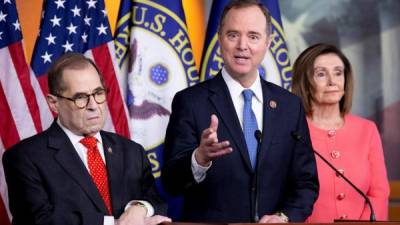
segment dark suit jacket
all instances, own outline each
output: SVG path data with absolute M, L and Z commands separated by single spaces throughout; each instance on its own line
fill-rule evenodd
M 248 222 L 252 221 L 255 202 L 258 201 L 258 215 L 272 214 L 278 211 L 282 211 L 289 217 L 290 221 L 303 221 L 311 214 L 314 201 L 317 197 L 319 188 L 315 160 L 312 150 L 303 144 L 296 142 L 291 136 L 292 131 L 299 132 L 309 143 L 309 134 L 303 108 L 300 99 L 287 91 L 271 83 L 262 80 L 263 102 L 263 132 L 261 148 L 258 157 L 258 172 L 255 176 L 251 166 L 243 133 L 228 88 L 221 75 L 219 73 L 215 78 L 179 92 L 175 95 L 172 105 L 172 113 L 167 130 L 165 143 L 164 160 L 165 164 L 162 171 L 162 181 L 165 189 L 172 194 L 184 194 L 183 216 L 180 220 L 192 222 Z M 229 140 L 234 152 L 215 160 L 207 173 L 205 180 L 199 183 L 194 180 L 191 169 L 191 156 L 195 148 L 199 146 L 202 131 L 209 127 L 211 114 L 216 114 L 219 119 L 219 124 L 217 132 L 219 141 Z M 276 107 L 272 106 L 275 101 Z
M 88 171 L 66 135 L 55 121 L 49 129 L 39 134 L 24 140 L 5 152 L 3 161 L 9 194 L 10 207 L 13 217 L 13 225 L 47 224 L 61 225 L 66 224 L 77 224 L 98 225 L 103 224 L 103 217 L 108 214 L 106 207 Z M 146 200 L 152 204 L 157 214 L 162 214 L 166 213 L 166 207 L 156 191 L 150 165 L 142 147 L 134 142 L 112 133 L 101 131 L 108 175 L 113 215 L 116 219 L 122 214 L 127 203 L 131 200 Z

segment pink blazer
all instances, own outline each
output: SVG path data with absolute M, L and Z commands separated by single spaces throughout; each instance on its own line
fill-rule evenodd
M 352 115 L 345 115 L 345 125 L 337 130 L 333 130 L 329 131 L 320 129 L 314 126 L 309 118 L 308 120 L 311 138 L 314 149 L 324 156 L 327 159 L 368 196 L 373 206 L 377 220 L 387 220 L 388 216 L 388 208 L 389 186 L 385 164 L 380 136 L 375 124 L 371 121 Z M 319 196 L 314 205 L 314 209 L 312 214 L 307 220 L 307 222 L 333 222 L 334 219 L 357 219 L 369 220 L 370 211 L 363 198 L 349 185 L 341 178 L 336 175 L 318 156 L 316 156 L 318 175 L 320 183 L 320 189 Z

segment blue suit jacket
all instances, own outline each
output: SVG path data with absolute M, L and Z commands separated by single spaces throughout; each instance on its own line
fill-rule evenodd
M 309 141 L 309 134 L 301 100 L 289 92 L 271 83 L 262 80 L 263 102 L 264 102 L 262 142 L 258 157 L 258 171 L 256 176 L 252 170 L 243 133 L 226 84 L 219 73 L 215 78 L 184 90 L 175 95 L 172 105 L 172 113 L 167 130 L 165 143 L 164 160 L 165 164 L 162 171 L 162 181 L 165 189 L 172 194 L 184 194 L 184 200 L 182 221 L 197 222 L 251 222 L 254 214 L 254 205 L 257 200 L 259 215 L 272 214 L 278 211 L 284 212 L 292 222 L 303 221 L 311 214 L 314 201 L 317 197 L 319 189 L 315 160 L 312 150 L 303 144 L 296 142 L 291 136 L 291 132 L 296 131 Z M 207 173 L 205 180 L 199 183 L 194 180 L 191 169 L 191 156 L 195 148 L 199 146 L 202 131 L 209 127 L 211 114 L 217 115 L 219 122 L 217 133 L 219 141 L 229 140 L 233 149 L 232 153 L 216 159 Z M 276 107 L 271 106 L 275 101 Z
M 104 216 L 108 214 L 106 207 L 88 171 L 63 130 L 54 122 L 49 129 L 39 134 L 24 140 L 5 152 L 3 160 L 9 195 L 10 209 L 13 216 L 13 224 L 17 225 L 44 224 L 52 224 L 57 225 L 72 224 L 102 225 Z M 144 151 L 141 146 L 129 140 L 115 134 L 101 131 L 108 175 L 111 200 L 113 211 L 113 217 L 118 218 L 122 214 L 127 203 L 131 200 L 143 199 L 149 201 L 154 207 L 157 214 L 165 214 L 166 206 L 159 197 L 154 185 L 154 179 L 151 173 L 151 168 Z

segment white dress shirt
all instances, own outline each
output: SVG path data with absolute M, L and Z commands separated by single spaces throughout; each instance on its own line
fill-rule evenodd
M 241 126 L 243 130 L 243 118 L 244 102 L 244 98 L 242 92 L 246 89 L 251 89 L 254 94 L 252 100 L 252 109 L 256 117 L 258 128 L 261 132 L 263 127 L 263 95 L 260 76 L 258 75 L 256 79 L 252 85 L 248 88 L 243 87 L 240 83 L 232 78 L 228 73 L 224 67 L 221 72 L 224 80 L 227 85 L 235 110 Z M 207 170 L 212 166 L 212 161 L 206 168 L 198 164 L 195 158 L 196 149 L 193 153 L 191 159 L 191 165 L 192 173 L 196 182 L 199 183 L 205 179 Z
M 87 156 L 87 149 L 80 141 L 84 136 L 77 135 L 72 132 L 61 124 L 61 123 L 58 118 L 57 122 L 58 124 L 61 128 L 66 134 L 73 145 L 76 151 L 86 168 L 89 172 L 90 173 L 88 165 Z M 154 213 L 154 209 L 150 203 L 146 201 L 140 200 L 131 200 L 133 201 L 128 202 L 125 208 L 125 210 L 127 209 L 135 203 L 138 202 L 142 203 L 146 208 L 147 212 L 146 217 L 151 217 Z M 105 154 L 104 156 L 104 151 L 103 151 L 99 149 L 104 149 L 103 146 L 102 138 L 99 132 L 94 135 L 97 141 L 97 147 L 104 163 L 106 166 Z M 115 223 L 115 218 L 112 216 L 104 216 L 104 225 L 114 225 Z

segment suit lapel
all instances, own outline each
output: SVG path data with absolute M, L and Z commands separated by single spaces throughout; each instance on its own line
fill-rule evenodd
M 246 164 L 248 169 L 252 171 L 251 163 L 249 157 L 242 129 L 235 109 L 227 86 L 220 72 L 210 83 L 210 94 L 209 98 L 212 104 L 215 108 L 219 115 L 218 119 L 226 126 L 232 138 L 233 142 L 231 144 L 232 148 L 234 143 L 238 147 L 232 149 L 239 151 Z
M 92 201 L 95 206 L 101 211 L 107 214 L 107 210 L 105 204 L 98 191 L 96 186 L 93 181 L 88 171 L 80 158 L 74 148 L 67 136 L 63 131 L 57 124 L 58 123 L 54 122 L 49 129 L 49 147 L 56 150 L 55 156 L 55 160 L 60 164 L 71 177 L 72 179 L 76 181 L 79 185 Z
M 278 125 L 277 122 L 278 122 L 277 118 L 279 114 L 281 105 L 278 98 L 271 90 L 268 86 L 268 84 L 266 81 L 262 80 L 263 102 L 263 130 L 262 141 L 258 159 L 261 163 L 262 162 L 268 150 L 275 133 L 274 131 L 276 130 Z
M 120 187 L 123 181 L 123 177 L 122 177 L 124 173 L 123 168 L 124 168 L 123 155 L 122 147 L 115 142 L 110 135 L 109 135 L 101 131 L 101 135 L 103 140 L 104 153 L 106 161 L 110 191 L 112 205 L 113 207 L 113 215 L 119 214 L 116 211 L 123 202 L 122 193 Z

